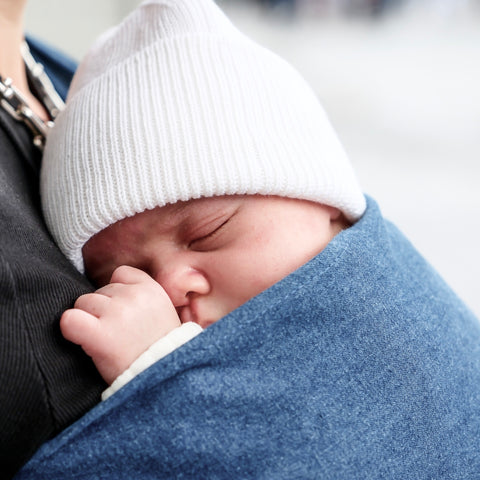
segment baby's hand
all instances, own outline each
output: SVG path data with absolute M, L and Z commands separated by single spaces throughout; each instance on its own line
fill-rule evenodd
M 67 340 L 80 345 L 93 360 L 99 372 L 109 385 L 122 373 L 147 349 L 162 337 L 182 324 L 170 299 L 162 287 L 145 272 L 129 266 L 123 266 L 116 269 L 111 278 L 111 283 L 93 293 L 83 295 L 77 299 L 74 308 L 64 312 L 60 321 L 61 332 Z

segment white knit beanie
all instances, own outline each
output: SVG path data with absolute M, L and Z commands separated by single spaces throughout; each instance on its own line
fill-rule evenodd
M 83 272 L 82 247 L 92 236 L 119 220 L 158 206 L 201 197 L 237 194 L 264 194 L 305 199 L 337 207 L 353 222 L 365 211 L 365 199 L 342 147 L 314 93 L 296 71 L 279 57 L 248 39 L 234 27 L 212 0 L 148 0 L 97 41 L 80 66 L 74 78 L 65 109 L 58 117 L 46 144 L 41 177 L 42 204 L 47 223 L 61 250 Z

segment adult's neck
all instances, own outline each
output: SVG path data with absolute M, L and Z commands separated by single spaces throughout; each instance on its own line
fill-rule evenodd
M 10 77 L 19 90 L 28 90 L 28 84 L 24 64 L 20 52 L 20 45 L 23 40 L 24 22 L 23 23 L 24 16 L 25 0 L 0 0 L 0 74 L 4 77 Z
M 45 110 L 41 104 L 30 91 L 24 63 L 21 53 L 20 48 L 24 38 L 24 13 L 26 4 L 26 0 L 0 0 L 0 75 L 4 78 L 11 78 L 14 86 L 23 94 L 33 111 L 42 118 L 46 119 L 48 116 Z

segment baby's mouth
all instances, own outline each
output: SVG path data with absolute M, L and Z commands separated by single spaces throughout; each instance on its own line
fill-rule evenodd
M 195 306 L 189 305 L 184 306 L 175 308 L 182 324 L 189 322 L 193 322 L 199 324 L 203 328 L 205 328 L 216 322 L 218 320 L 214 319 L 202 318 L 199 314 L 198 316 Z
M 197 317 L 192 308 L 191 305 L 186 305 L 181 307 L 177 307 L 176 310 L 182 324 L 185 323 L 190 322 L 199 323 Z

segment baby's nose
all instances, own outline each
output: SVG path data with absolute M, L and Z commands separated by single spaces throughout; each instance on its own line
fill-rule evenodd
M 187 266 L 177 266 L 174 268 L 166 268 L 153 277 L 165 290 L 175 307 L 182 307 L 188 304 L 192 295 L 204 295 L 210 292 L 210 285 L 206 276 L 200 271 Z

